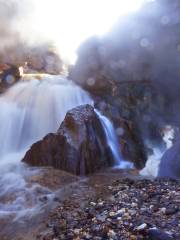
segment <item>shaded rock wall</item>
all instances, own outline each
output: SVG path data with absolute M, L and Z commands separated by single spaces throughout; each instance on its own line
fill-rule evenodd
M 120 134 L 120 145 L 122 141 L 126 143 L 126 153 L 122 155 L 127 159 L 137 162 L 135 165 L 141 168 L 147 160 L 147 141 L 154 145 L 163 145 L 162 130 L 166 125 L 180 126 L 180 116 L 178 109 L 180 102 L 179 66 L 180 62 L 179 53 L 180 48 L 179 35 L 180 18 L 179 20 L 180 8 L 179 1 L 175 0 L 158 0 L 144 4 L 143 8 L 139 12 L 131 14 L 121 19 L 111 30 L 107 35 L 101 38 L 93 37 L 88 40 L 79 48 L 78 57 L 76 64 L 70 71 L 69 77 L 88 91 L 89 91 L 94 98 L 96 107 L 112 120 L 117 129 L 121 128 L 123 124 L 121 124 L 122 118 L 132 126 L 131 130 L 131 134 L 126 127 L 123 128 L 124 134 Z M 138 165 L 139 159 L 141 159 Z

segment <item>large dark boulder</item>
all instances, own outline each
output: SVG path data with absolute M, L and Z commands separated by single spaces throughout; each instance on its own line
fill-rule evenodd
M 102 168 L 108 167 L 113 165 L 114 161 L 110 150 L 107 143 L 105 133 L 100 121 L 98 117 L 95 112 L 93 107 L 89 105 L 84 105 L 73 109 L 67 113 L 65 118 L 60 127 L 57 133 L 48 134 L 45 138 L 38 142 L 32 145 L 30 149 L 26 154 L 23 161 L 33 166 L 52 166 L 58 169 L 64 170 L 71 173 L 78 175 L 85 175 L 93 173 Z
M 172 147 L 166 151 L 162 157 L 159 168 L 158 176 L 161 177 L 163 177 L 178 178 L 176 179 L 180 178 L 180 137 L 179 137 Z

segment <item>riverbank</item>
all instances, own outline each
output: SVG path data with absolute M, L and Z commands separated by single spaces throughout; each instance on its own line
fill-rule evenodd
M 179 209 L 180 193 L 180 182 L 172 180 L 163 179 L 159 180 L 153 180 L 141 179 L 136 172 L 120 172 L 115 170 L 108 173 L 100 173 L 93 176 L 87 180 L 80 183 L 81 187 L 77 186 L 70 191 L 64 200 L 60 201 L 58 207 L 52 213 L 47 224 L 46 231 L 38 235 L 36 239 L 44 240 L 59 239 L 111 239 L 134 240 L 146 239 L 147 240 L 167 240 L 180 239 L 180 213 Z
M 0 235 L 2 240 L 34 240 L 89 239 L 119 239 L 126 240 L 155 239 L 157 240 L 180 239 L 179 230 L 180 211 L 179 210 L 180 188 L 180 182 L 171 180 L 157 180 L 143 179 L 136 170 L 127 170 L 111 169 L 100 172 L 85 178 L 81 178 L 59 171 L 48 168 L 44 170 L 41 174 L 30 179 L 30 183 L 38 183 L 44 186 L 46 185 L 50 189 L 55 192 L 54 199 L 50 201 L 48 197 L 44 196 L 42 200 L 42 204 L 44 211 L 28 219 L 21 219 L 21 221 L 13 222 L 9 220 L 6 224 L 6 231 Z

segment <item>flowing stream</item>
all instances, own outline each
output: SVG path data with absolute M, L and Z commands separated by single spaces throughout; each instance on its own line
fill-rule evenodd
M 127 161 L 123 160 L 123 159 L 121 156 L 118 140 L 115 130 L 114 126 L 113 125 L 109 119 L 103 115 L 97 110 L 95 110 L 100 120 L 105 132 L 107 141 L 110 148 L 113 156 L 114 156 L 115 164 L 115 168 L 123 168 L 121 169 L 128 168 L 133 168 L 133 164 Z

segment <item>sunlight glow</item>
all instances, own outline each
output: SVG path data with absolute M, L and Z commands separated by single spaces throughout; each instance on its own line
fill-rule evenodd
M 90 36 L 95 35 L 101 35 L 107 32 L 111 27 L 118 19 L 122 15 L 127 14 L 128 12 L 137 10 L 142 4 L 144 0 L 75 0 L 77 1 L 71 0 L 35 0 L 35 11 L 33 19 L 34 23 L 34 31 L 38 31 L 40 34 L 53 40 L 58 48 L 63 57 L 68 58 L 70 62 L 73 62 L 75 58 L 75 52 L 80 43 Z

